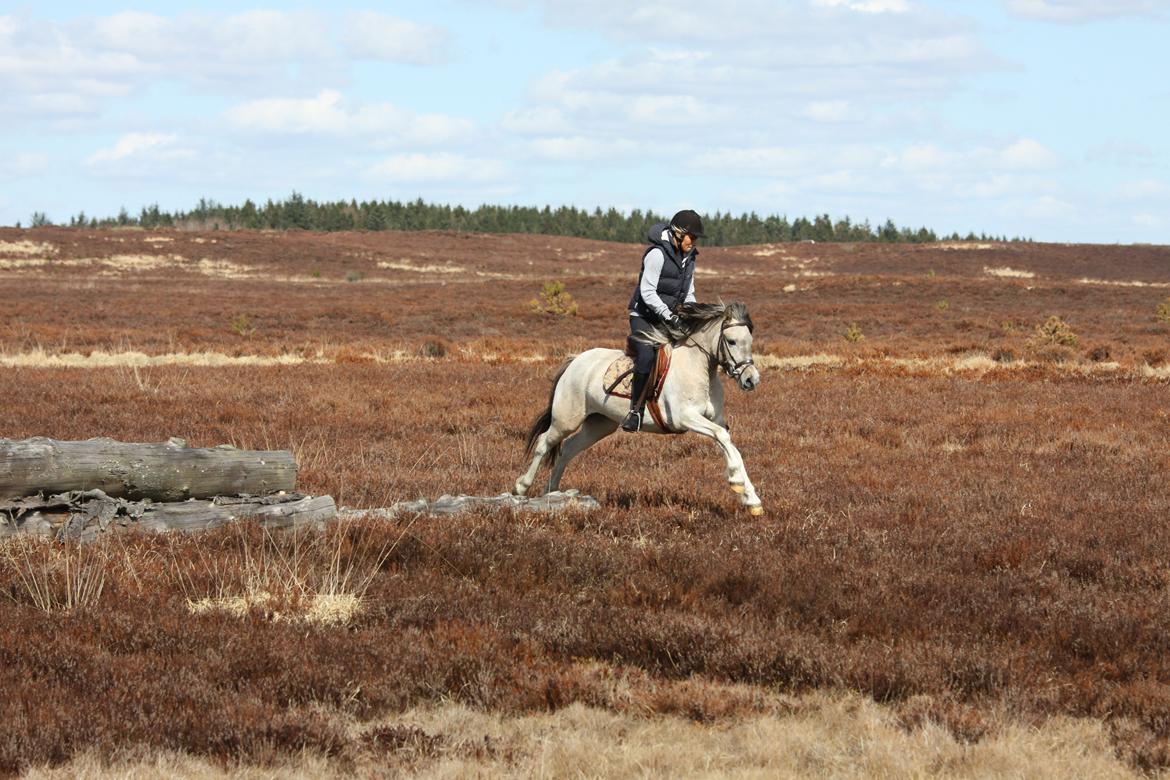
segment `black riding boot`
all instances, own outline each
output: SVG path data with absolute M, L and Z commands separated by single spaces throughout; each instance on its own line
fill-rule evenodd
M 627 416 L 621 425 L 622 429 L 628 432 L 636 432 L 640 430 L 644 405 L 644 393 L 649 374 L 634 373 L 632 378 L 631 397 L 631 407 Z

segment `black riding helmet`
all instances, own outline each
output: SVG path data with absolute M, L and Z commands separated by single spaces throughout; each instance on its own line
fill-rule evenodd
M 674 232 L 690 235 L 695 238 L 700 238 L 704 237 L 701 218 L 695 211 L 687 209 L 677 212 L 671 220 L 670 227 Z

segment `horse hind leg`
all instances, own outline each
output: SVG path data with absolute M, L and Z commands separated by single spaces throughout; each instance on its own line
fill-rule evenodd
M 552 492 L 558 490 L 563 473 L 569 462 L 576 456 L 594 444 L 608 436 L 617 430 L 618 423 L 600 414 L 591 414 L 584 422 L 580 429 L 563 443 L 560 453 L 556 460 L 551 473 L 547 492 Z
M 551 465 L 558 456 L 558 450 L 562 442 L 581 425 L 585 417 L 583 403 L 575 399 L 567 398 L 568 392 L 563 394 L 558 386 L 549 411 L 550 416 L 549 427 L 535 440 L 532 459 L 526 472 L 518 478 L 514 486 L 514 493 L 519 496 L 526 496 L 541 466 L 547 463 Z
M 514 487 L 514 493 L 518 496 L 526 496 L 542 464 L 549 459 L 550 452 L 555 452 L 565 434 L 559 432 L 555 425 L 539 436 L 533 449 L 533 456 L 528 468 L 516 481 Z

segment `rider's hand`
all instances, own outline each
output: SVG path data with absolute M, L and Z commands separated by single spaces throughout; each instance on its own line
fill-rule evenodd
M 685 333 L 686 329 L 684 321 L 676 314 L 672 314 L 666 321 L 668 328 L 672 331 L 680 334 Z

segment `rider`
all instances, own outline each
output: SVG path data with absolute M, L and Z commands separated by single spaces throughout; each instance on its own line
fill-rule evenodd
M 631 394 L 631 408 L 621 426 L 625 431 L 634 432 L 640 430 L 644 403 L 643 397 L 647 381 L 655 361 L 655 347 L 638 340 L 637 335 L 665 328 L 673 334 L 681 333 L 685 325 L 676 312 L 679 304 L 695 301 L 694 280 L 694 265 L 698 252 L 694 244 L 704 235 L 701 219 L 695 211 L 687 209 L 677 212 L 669 223 L 657 223 L 650 228 L 647 238 L 650 246 L 643 256 L 639 279 L 629 303 L 630 339 L 636 352 Z

